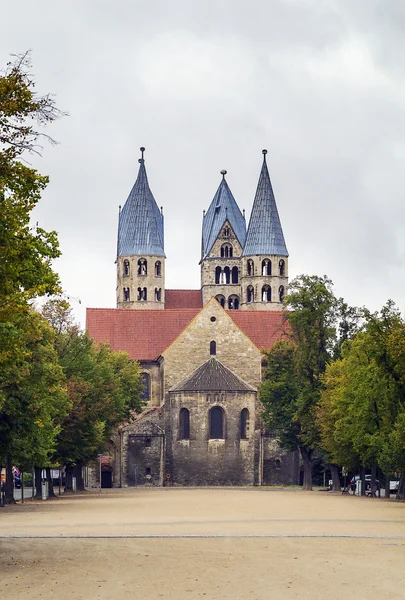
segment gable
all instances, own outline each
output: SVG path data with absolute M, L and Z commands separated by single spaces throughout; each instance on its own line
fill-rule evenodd
M 261 375 L 261 352 L 232 319 L 215 299 L 211 299 L 172 343 L 163 353 L 164 361 L 164 389 L 167 390 L 179 383 L 205 362 L 211 358 L 210 345 L 212 341 L 216 341 L 216 358 L 226 367 L 243 380 L 255 388 L 259 386 Z

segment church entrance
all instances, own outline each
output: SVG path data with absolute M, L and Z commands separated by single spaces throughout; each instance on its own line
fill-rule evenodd
M 102 470 L 101 475 L 101 488 L 112 488 L 112 470 L 109 468 L 110 469 Z

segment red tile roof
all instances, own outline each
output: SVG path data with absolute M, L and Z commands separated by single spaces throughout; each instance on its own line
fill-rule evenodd
M 154 360 L 162 353 L 187 326 L 200 309 L 162 310 L 101 309 L 93 308 L 88 308 L 86 312 L 86 327 L 90 337 L 99 342 L 108 342 L 113 350 L 123 350 L 127 351 L 131 359 L 144 360 Z
M 177 337 L 200 311 L 201 308 L 169 310 L 144 310 L 87 308 L 86 324 L 89 336 L 99 342 L 108 342 L 113 350 L 126 350 L 132 359 L 143 360 L 155 360 Z M 252 341 L 260 349 L 269 349 L 277 341 L 283 337 L 284 325 L 283 313 L 278 311 L 226 311 L 229 315 L 240 328 Z
M 165 309 L 174 309 L 197 308 L 202 308 L 202 296 L 200 290 L 186 290 L 175 289 L 171 290 L 165 290 Z
M 269 349 L 278 341 L 287 335 L 288 325 L 285 321 L 285 314 L 281 311 L 250 311 L 232 310 L 227 312 L 232 319 L 260 350 Z

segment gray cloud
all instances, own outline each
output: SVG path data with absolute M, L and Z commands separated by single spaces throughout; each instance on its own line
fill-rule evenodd
M 34 3 L 24 0 L 5 9 L 7 26 L 0 41 L 0 61 L 4 65 L 10 53 L 32 49 L 38 90 L 55 92 L 60 106 L 71 114 L 53 126 L 51 132 L 61 145 L 45 149 L 43 158 L 32 162 L 52 179 L 35 216 L 43 226 L 58 230 L 64 257 L 57 264 L 66 291 L 83 299 L 77 315 L 84 321 L 83 306 L 114 306 L 117 206 L 124 203 L 137 174 L 138 146 L 145 145 L 149 181 L 158 204 L 164 206 L 166 237 L 168 287 L 198 287 L 202 210 L 208 206 L 219 183 L 221 169 L 228 169 L 228 182 L 240 206 L 250 212 L 260 167 L 262 147 L 268 148 L 269 167 L 290 256 L 290 274 L 327 273 L 336 283 L 337 292 L 350 302 L 376 309 L 390 296 L 404 309 L 405 207 L 403 200 L 403 176 L 405 156 L 405 76 L 402 57 L 405 53 L 405 8 L 402 1 L 362 0 L 254 0 L 248 3 L 240 0 L 104 1 L 77 0 L 57 7 L 48 0 Z

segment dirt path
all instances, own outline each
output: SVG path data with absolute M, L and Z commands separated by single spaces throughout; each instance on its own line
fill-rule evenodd
M 331 495 L 326 493 L 278 492 L 261 489 L 166 489 L 108 490 L 61 498 L 55 501 L 32 503 L 0 510 L 0 597 L 36 599 L 57 596 L 59 600 L 74 598 L 118 598 L 191 600 L 198 598 L 213 599 L 253 599 L 326 598 L 330 599 L 405 598 L 405 503 Z M 3 536 L 17 536 L 22 539 L 10 539 Z

